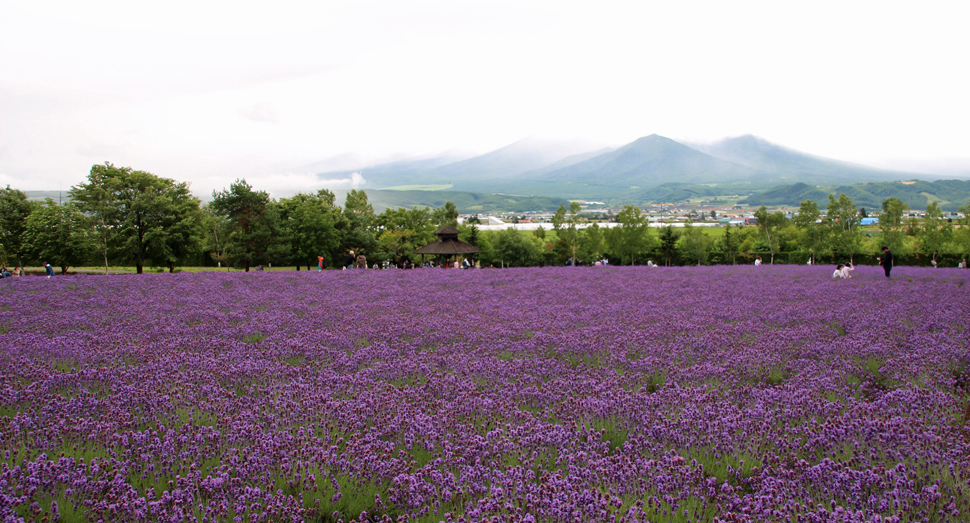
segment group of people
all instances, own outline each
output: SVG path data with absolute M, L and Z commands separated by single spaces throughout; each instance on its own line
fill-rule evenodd
M 0 266 L 0 279 L 9 278 L 13 277 L 15 275 L 5 266 Z M 54 268 L 48 262 L 42 262 L 45 269 L 46 275 L 49 279 L 55 276 Z M 19 269 L 15 269 L 16 273 L 16 276 L 21 276 L 23 272 Z
M 854 271 L 854 266 L 850 261 L 845 264 L 838 264 L 832 276 L 833 279 L 848 279 L 852 278 L 851 271 Z

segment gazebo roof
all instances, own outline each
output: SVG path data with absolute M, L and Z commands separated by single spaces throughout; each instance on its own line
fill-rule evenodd
M 443 239 L 439 239 L 420 248 L 414 251 L 415 254 L 449 255 L 462 254 L 473 254 L 481 252 L 479 248 L 462 241 L 455 239 Z
M 457 239 L 461 231 L 454 227 L 450 226 L 445 226 L 434 232 L 438 236 L 437 240 L 422 247 L 414 251 L 417 254 L 447 255 L 468 254 L 473 254 L 481 252 L 479 248 Z

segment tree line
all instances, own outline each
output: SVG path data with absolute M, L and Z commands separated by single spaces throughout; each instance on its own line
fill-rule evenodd
M 771 213 L 762 205 L 755 213 L 757 225 L 729 228 L 717 238 L 689 222 L 683 227 L 650 228 L 645 214 L 637 206 L 627 205 L 615 216 L 615 228 L 587 222 L 578 203 L 559 206 L 549 227 L 526 233 L 513 230 L 479 231 L 473 218 L 459 226 L 457 209 L 451 201 L 440 208 L 390 208 L 377 215 L 364 191 L 350 190 L 342 207 L 328 189 L 277 199 L 239 179 L 214 195 L 206 205 L 190 193 L 187 183 L 108 163 L 93 166 L 86 181 L 69 189 L 70 201 L 62 206 L 50 199 L 42 203 L 29 201 L 23 192 L 9 187 L 0 191 L 0 262 L 6 265 L 36 264 L 46 260 L 66 273 L 69 267 L 99 264 L 107 271 L 112 265 L 133 265 L 139 274 L 147 267 L 174 270 L 181 266 L 217 265 L 247 270 L 260 263 L 312 268 L 320 255 L 337 267 L 349 251 L 367 255 L 368 262 L 397 264 L 420 261 L 414 250 L 434 240 L 434 230 L 445 225 L 457 226 L 461 232 L 459 238 L 482 249 L 476 257 L 483 267 L 588 264 L 607 258 L 614 264 L 642 264 L 652 260 L 661 265 L 725 263 L 746 263 L 761 255 L 769 262 L 825 263 L 851 261 L 862 255 L 876 255 L 884 243 L 901 259 L 911 255 L 936 260 L 942 256 L 965 257 L 970 251 L 970 203 L 960 209 L 965 216 L 952 223 L 935 202 L 929 205 L 924 219 L 904 218 L 907 204 L 893 197 L 883 201 L 877 232 L 861 228 L 864 213 L 844 194 L 830 196 L 824 214 L 816 202 L 806 199 L 791 220 L 779 211 Z

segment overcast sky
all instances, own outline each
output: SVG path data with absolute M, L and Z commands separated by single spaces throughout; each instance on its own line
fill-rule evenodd
M 448 1 L 184 2 L 18 2 L 0 0 L 0 183 L 23 189 L 55 189 L 83 182 L 92 164 L 108 161 L 191 183 L 201 195 L 243 176 L 270 191 L 308 185 L 308 165 L 336 157 L 335 168 L 408 155 L 430 155 L 448 151 L 486 152 L 528 136 L 588 138 L 616 146 L 653 133 L 676 139 L 706 141 L 749 133 L 791 148 L 839 159 L 910 169 L 931 162 L 957 164 L 970 157 L 970 35 L 968 2 L 687 2 Z M 350 180 L 334 180 L 331 188 L 346 188 Z

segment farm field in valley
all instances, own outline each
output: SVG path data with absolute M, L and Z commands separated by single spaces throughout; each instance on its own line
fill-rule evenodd
M 970 270 L 898 267 L 889 281 L 878 268 L 859 266 L 851 280 L 831 281 L 829 266 L 608 267 L 481 270 L 218 272 L 11 279 L 0 284 L 0 521 L 387 521 L 632 521 L 958 522 L 970 519 Z

